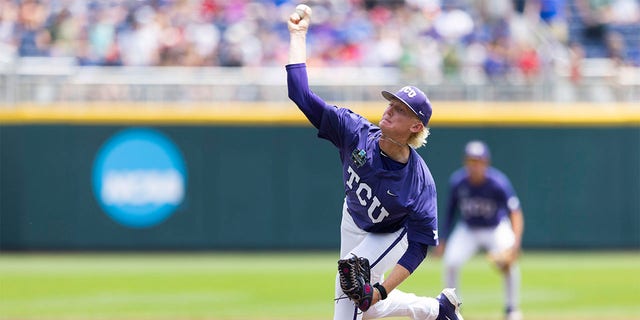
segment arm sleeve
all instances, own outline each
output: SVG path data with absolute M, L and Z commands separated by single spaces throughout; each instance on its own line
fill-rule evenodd
M 409 215 L 407 223 L 407 238 L 409 242 L 416 241 L 427 245 L 438 246 L 438 238 L 437 199 L 437 194 L 434 184 L 428 184 L 422 189 L 422 193 L 417 200 L 415 204 L 414 211 Z
M 508 177 L 502 172 L 496 171 L 495 175 L 496 177 L 496 182 L 499 187 L 499 201 L 503 202 L 508 212 L 512 212 L 520 209 L 520 202 L 516 193 Z
M 407 269 L 411 274 L 415 270 L 426 257 L 428 248 L 428 245 L 421 243 L 413 241 L 408 241 L 408 248 L 404 254 L 398 262 L 398 263 Z
M 505 178 L 503 190 L 505 199 L 505 202 L 509 212 L 521 209 L 520 206 L 520 202 L 509 180 Z
M 454 181 L 450 181 L 449 193 L 447 205 L 444 218 L 443 225 L 440 235 L 445 241 L 448 237 L 453 227 L 454 221 L 454 216 L 457 209 L 458 201 L 456 189 L 456 185 Z
M 320 129 L 325 111 L 329 108 L 333 108 L 312 92 L 309 87 L 307 74 L 306 71 L 306 64 L 302 63 L 297 64 L 290 64 L 286 66 L 287 74 L 288 97 L 293 101 L 304 114 L 314 127 Z

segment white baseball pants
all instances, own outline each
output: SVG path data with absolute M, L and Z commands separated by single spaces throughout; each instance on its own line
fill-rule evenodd
M 385 273 L 395 266 L 408 247 L 406 233 L 404 229 L 388 234 L 375 234 L 364 231 L 357 227 L 347 210 L 345 202 L 343 209 L 341 228 L 341 258 L 349 258 L 354 254 L 368 259 L 372 267 L 371 274 L 371 283 L 382 282 Z M 388 297 L 372 306 L 367 312 L 363 313 L 343 294 L 338 277 L 336 273 L 335 292 L 335 299 L 334 320 L 350 320 L 373 319 L 388 317 L 407 317 L 411 319 L 432 320 L 436 319 L 439 311 L 439 303 L 435 298 L 421 297 L 395 289 L 389 293 Z
M 515 241 L 515 236 L 508 218 L 504 218 L 496 228 L 470 228 L 467 224 L 462 221 L 458 222 L 446 244 L 446 249 L 443 257 L 444 267 L 445 268 L 444 277 L 445 286 L 458 288 L 458 292 L 464 292 L 460 290 L 459 277 L 461 267 L 466 262 L 481 249 L 495 253 L 503 251 L 512 247 Z M 504 276 L 505 307 L 517 309 L 519 302 L 520 272 L 517 263 L 511 266 L 509 273 Z

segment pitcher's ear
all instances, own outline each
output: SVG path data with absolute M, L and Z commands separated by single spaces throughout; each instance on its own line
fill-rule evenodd
M 424 126 L 422 122 L 418 120 L 416 123 L 411 126 L 410 131 L 414 133 L 419 132 L 423 130 Z

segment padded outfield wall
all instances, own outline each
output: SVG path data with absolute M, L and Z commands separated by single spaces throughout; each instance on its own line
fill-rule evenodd
M 342 196 L 338 155 L 331 143 L 316 138 L 316 132 L 291 103 L 263 105 L 236 103 L 231 106 L 92 105 L 88 106 L 19 106 L 0 110 L 0 250 L 222 250 L 245 249 L 337 249 Z M 461 166 L 461 150 L 468 139 L 484 139 L 491 147 L 495 165 L 509 176 L 521 200 L 526 218 L 525 248 L 640 248 L 640 107 L 633 105 L 569 105 L 502 103 L 481 104 L 444 102 L 436 104 L 428 145 L 420 150 L 437 181 L 440 214 L 444 211 L 449 173 Z M 384 103 L 344 103 L 376 123 Z

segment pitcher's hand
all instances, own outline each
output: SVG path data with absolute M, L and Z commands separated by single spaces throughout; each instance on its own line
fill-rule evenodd
M 295 12 L 290 15 L 288 21 L 288 28 L 291 34 L 296 33 L 306 34 L 310 24 L 310 19 L 312 12 L 311 8 L 308 6 L 303 4 L 299 4 L 296 8 Z

